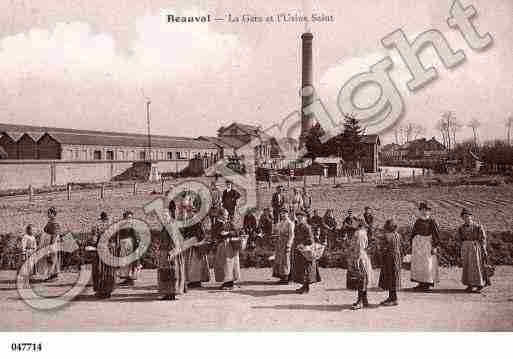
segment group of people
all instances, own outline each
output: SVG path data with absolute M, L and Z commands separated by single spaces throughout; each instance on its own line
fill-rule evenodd
M 227 182 L 227 187 L 222 194 L 214 183 L 211 188 L 212 208 L 207 218 L 195 222 L 195 205 L 186 195 L 169 201 L 168 213 L 159 235 L 158 248 L 158 289 L 163 300 L 176 300 L 178 296 L 211 280 L 208 253 L 213 252 L 214 278 L 222 290 L 231 290 L 241 277 L 239 254 L 244 245 L 243 237 L 251 238 L 262 234 L 271 239 L 275 249 L 272 276 L 279 280 L 275 283 L 283 286 L 292 282 L 302 285 L 295 291 L 301 294 L 309 293 L 310 285 L 321 281 L 317 258 L 305 256 L 303 250 L 317 242 L 328 247 L 329 242 L 338 239 L 340 232 L 347 241 L 349 250 L 347 258 L 347 287 L 358 292 L 357 300 L 352 306 L 353 310 L 369 307 L 367 290 L 373 281 L 373 268 L 367 252 L 369 241 L 375 229 L 372 210 L 367 206 L 362 217 L 354 216 L 351 209 L 339 229 L 332 210 L 328 209 L 322 218 L 315 209 L 310 214 L 311 204 L 307 192 L 294 190 L 294 194 L 290 201 L 286 200 L 281 188 L 272 196 L 272 211 L 267 207 L 257 221 L 255 210 L 247 212 L 241 228 L 235 224 L 234 214 L 240 194 L 234 189 L 232 182 Z M 437 222 L 431 215 L 432 209 L 424 202 L 418 206 L 419 215 L 411 231 L 411 281 L 418 283 L 414 290 L 427 291 L 439 282 L 437 253 L 441 240 Z M 461 213 L 462 223 L 457 232 L 457 240 L 461 241 L 461 255 L 463 268 L 462 281 L 468 292 L 478 292 L 490 284 L 490 269 L 486 247 L 486 235 L 483 226 L 477 223 L 469 210 L 463 209 Z M 102 212 L 98 221 L 92 228 L 90 246 L 92 257 L 93 288 L 98 298 L 109 298 L 115 287 L 117 275 L 122 279 L 121 285 L 133 285 L 141 266 L 139 260 L 120 268 L 115 268 L 103 262 L 98 254 L 100 238 L 109 227 L 111 222 L 107 213 Z M 381 288 L 388 291 L 388 297 L 379 304 L 385 306 L 398 306 L 397 291 L 401 289 L 401 271 L 403 260 L 401 249 L 401 237 L 394 219 L 387 219 L 383 227 L 384 236 L 379 242 L 382 265 L 378 283 Z M 128 226 L 119 230 L 105 245 L 107 250 L 119 257 L 126 257 L 136 250 L 140 242 L 138 232 Z M 56 220 L 57 211 L 53 207 L 48 210 L 48 223 L 41 238 L 42 245 L 54 243 L 59 240 L 60 227 Z M 56 279 L 60 269 L 59 253 L 55 253 L 36 267 L 50 280 Z M 38 248 L 30 224 L 22 240 L 22 246 L 27 259 Z M 167 225 L 178 218 L 187 225 L 180 229 L 182 239 L 194 239 L 193 244 L 186 248 L 177 243 L 177 234 Z M 128 210 L 122 218 L 129 221 L 134 215 Z M 210 227 L 210 235 L 207 235 L 206 227 Z

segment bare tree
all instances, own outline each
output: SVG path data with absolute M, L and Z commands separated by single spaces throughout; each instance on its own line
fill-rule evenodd
M 513 116 L 511 116 L 505 121 L 505 125 L 507 129 L 507 143 L 510 147 L 511 145 L 511 132 L 513 125 Z
M 474 145 L 477 147 L 478 143 L 478 130 L 481 125 L 481 122 L 477 119 L 474 118 L 466 125 L 471 128 L 473 132 Z
M 444 146 L 448 149 L 452 148 L 451 147 L 450 125 L 452 116 L 451 112 L 444 112 L 439 120 L 436 125 L 437 130 L 440 132 Z

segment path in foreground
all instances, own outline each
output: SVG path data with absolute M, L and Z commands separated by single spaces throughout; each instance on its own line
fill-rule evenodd
M 142 277 L 133 288 L 117 288 L 110 300 L 100 301 L 95 299 L 90 287 L 71 304 L 58 311 L 48 312 L 35 311 L 20 300 L 13 281 L 15 273 L 11 271 L 0 271 L 0 330 L 11 331 L 74 331 L 183 330 L 447 330 L 513 330 L 513 267 L 498 267 L 492 285 L 481 294 L 466 294 L 459 280 L 462 270 L 455 268 L 441 270 L 441 284 L 430 293 L 416 293 L 409 290 L 412 284 L 408 279 L 409 271 L 403 271 L 403 285 L 408 288 L 399 293 L 400 306 L 388 308 L 379 307 L 353 312 L 348 308 L 355 298 L 355 293 L 345 289 L 345 269 L 322 269 L 323 282 L 314 286 L 309 295 L 294 294 L 295 285 L 285 286 L 272 285 L 269 269 L 244 269 L 239 287 L 231 292 L 218 291 L 212 283 L 205 288 L 190 291 L 175 302 L 159 302 L 156 284 L 156 270 L 144 270 Z M 38 290 L 48 295 L 56 295 L 69 289 L 69 284 L 77 274 L 66 273 L 60 281 L 37 286 Z M 370 302 L 377 303 L 385 298 L 386 293 L 373 288 L 369 293 Z

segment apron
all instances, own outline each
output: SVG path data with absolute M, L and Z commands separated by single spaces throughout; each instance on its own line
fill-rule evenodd
M 433 285 L 439 282 L 439 272 L 437 255 L 431 255 L 432 245 L 432 236 L 427 236 L 417 235 L 413 238 L 412 245 L 411 274 L 411 280 L 415 282 L 429 284 Z

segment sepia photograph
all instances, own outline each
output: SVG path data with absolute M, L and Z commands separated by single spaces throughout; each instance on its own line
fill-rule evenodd
M 30 341 L 11 335 L 2 349 L 14 357 L 20 352 L 45 352 L 43 333 L 193 332 L 299 332 L 338 332 L 341 339 L 347 332 L 513 332 L 513 0 L 360 0 L 356 1 L 310 0 L 255 1 L 163 0 L 11 0 L 0 2 L 0 332 L 32 334 Z

